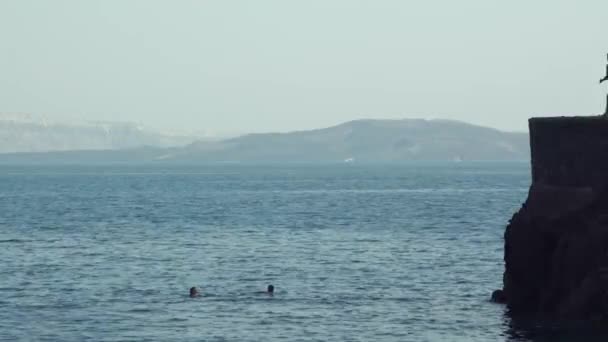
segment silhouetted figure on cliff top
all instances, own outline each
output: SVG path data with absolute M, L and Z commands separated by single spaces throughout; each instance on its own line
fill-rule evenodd
M 604 82 L 604 81 L 608 81 L 608 65 L 607 63 L 606 70 L 606 76 L 599 81 L 600 84 Z M 607 98 L 606 109 L 604 115 L 607 116 L 608 116 L 608 96 L 607 94 Z
M 606 76 L 599 81 L 600 84 L 604 82 L 604 81 L 608 81 L 608 65 L 607 63 L 606 70 Z

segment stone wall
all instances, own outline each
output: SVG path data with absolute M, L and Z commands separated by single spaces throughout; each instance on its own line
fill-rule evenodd
M 608 119 L 596 115 L 596 117 L 567 117 L 533 118 L 529 120 L 530 140 L 532 167 L 532 177 L 533 183 L 555 186 L 578 187 L 588 187 L 601 188 L 608 183 Z

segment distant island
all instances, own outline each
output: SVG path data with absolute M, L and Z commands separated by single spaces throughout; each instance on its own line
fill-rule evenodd
M 40 153 L 6 153 L 0 156 L 0 163 L 43 162 L 193 162 L 228 163 L 285 162 L 293 163 L 324 162 L 342 162 L 349 163 L 366 162 L 447 161 L 494 160 L 498 161 L 529 160 L 529 141 L 527 133 L 507 132 L 457 121 L 445 120 L 404 119 L 400 120 L 358 120 L 323 129 L 278 133 L 249 134 L 234 138 L 215 141 L 197 141 L 181 147 L 167 147 L 147 143 L 141 146 L 115 149 L 68 151 Z M 15 134 L 14 139 L 21 138 Z

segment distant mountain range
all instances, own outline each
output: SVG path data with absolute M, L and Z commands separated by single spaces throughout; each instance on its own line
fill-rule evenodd
M 232 162 L 236 163 L 261 162 L 395 162 L 423 160 L 430 161 L 497 160 L 529 160 L 529 142 L 527 133 L 512 133 L 456 121 L 439 120 L 404 119 L 402 120 L 358 120 L 323 129 L 285 133 L 250 134 L 234 138 L 217 141 L 198 141 L 182 147 L 163 148 L 152 144 L 145 148 L 135 148 L 110 151 L 84 151 L 45 153 L 7 154 L 0 156 L 0 162 L 204 162 Z M 112 146 L 129 146 L 129 142 L 125 144 Z

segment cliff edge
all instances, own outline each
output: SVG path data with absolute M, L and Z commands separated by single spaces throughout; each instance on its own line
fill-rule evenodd
M 556 317 L 582 319 L 603 317 L 608 314 L 608 119 L 602 116 L 594 117 L 569 117 L 533 118 L 529 120 L 532 173 L 532 182 L 527 200 L 510 221 L 505 232 L 503 292 L 495 295 L 495 300 L 506 302 L 512 314 L 536 314 Z

